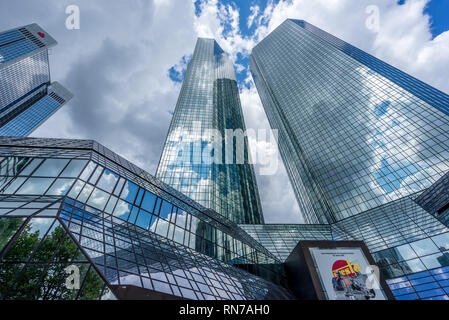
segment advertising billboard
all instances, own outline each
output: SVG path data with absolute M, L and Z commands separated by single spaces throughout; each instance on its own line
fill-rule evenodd
M 349 247 L 347 248 L 333 248 L 329 249 L 323 248 L 309 248 L 322 285 L 328 300 L 388 300 L 380 284 L 378 270 L 377 266 L 371 266 L 361 248 L 355 247 Z

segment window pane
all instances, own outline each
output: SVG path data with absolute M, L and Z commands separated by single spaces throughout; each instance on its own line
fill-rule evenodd
M 77 198 L 85 183 L 79 180 L 77 180 L 75 184 L 71 190 L 68 196 L 74 199 L 76 199 Z
M 419 259 L 418 259 L 409 260 L 409 261 L 401 262 L 400 264 L 403 269 L 405 273 L 413 273 L 422 271 L 427 270 Z
M 128 219 L 129 222 L 133 224 L 134 224 L 138 214 L 139 209 L 137 207 L 133 207 L 130 215 Z
M 109 194 L 103 191 L 96 188 L 95 188 L 91 195 L 87 204 L 100 210 L 103 210 L 104 206 L 105 208 L 106 203 L 109 198 Z
M 145 191 L 145 194 L 142 202 L 141 207 L 142 208 L 149 212 L 153 212 L 154 206 L 156 200 L 156 196 L 153 194 L 147 191 Z
M 174 235 L 174 239 L 173 240 L 178 243 L 183 244 L 184 234 L 184 230 L 178 227 L 176 227 Z
M 389 249 L 388 249 L 373 254 L 373 256 L 379 266 L 386 266 L 391 264 L 396 263 L 396 261 L 393 256 L 393 255 Z
M 432 255 L 421 258 L 421 259 L 425 265 L 428 269 L 432 269 L 447 266 L 449 265 L 449 253 L 439 253 Z
M 135 204 L 136 206 L 140 206 L 141 204 L 142 198 L 145 191 L 143 188 L 139 188 L 139 189 L 136 200 L 135 199 Z
M 133 183 L 129 181 L 126 181 L 125 185 L 121 194 L 120 198 L 127 201 L 131 203 L 134 203 L 134 200 L 137 194 L 139 187 Z
M 121 178 L 120 177 L 119 183 L 118 181 L 116 188 L 115 186 L 114 195 L 119 196 L 120 193 L 122 189 L 123 185 L 125 181 L 125 179 Z
M 86 202 L 92 191 L 94 187 L 88 184 L 85 185 L 85 186 L 78 197 L 78 201 L 81 202 Z
M 113 190 L 119 178 L 119 176 L 113 172 L 107 169 L 106 168 L 97 185 L 97 187 L 98 187 L 108 192 L 112 193 Z
M 435 244 L 429 239 L 426 239 L 412 243 L 411 244 L 412 247 L 418 255 L 418 256 L 422 256 L 431 254 L 439 251 Z
M 449 250 L 449 233 L 445 233 L 434 237 L 432 239 L 436 244 L 440 250 L 444 251 Z
M 166 220 L 169 220 L 173 209 L 171 208 L 173 208 L 172 204 L 164 200 L 163 200 L 160 212 L 160 217 Z
M 4 257 L 6 261 L 22 260 L 23 261 L 29 259 L 35 248 L 39 245 L 40 241 L 44 236 L 50 228 L 55 220 L 54 219 L 40 218 L 33 218 L 23 230 L 15 242 L 11 246 L 6 253 Z
M 178 211 L 176 219 L 176 225 L 180 227 L 185 228 L 186 224 L 187 217 L 187 213 L 181 209 L 179 208 L 178 207 Z
M 30 175 L 34 170 L 43 160 L 44 159 L 35 159 L 25 167 L 25 169 L 19 174 L 22 175 Z
M 140 210 L 138 217 L 136 221 L 136 225 L 142 228 L 147 229 L 149 225 L 151 218 L 151 214 L 143 210 Z
M 169 224 L 167 221 L 160 219 L 157 220 L 156 233 L 164 237 L 167 237 L 168 228 Z
M 44 194 L 44 193 L 55 179 L 47 178 L 29 178 L 24 184 L 16 193 L 19 194 L 25 194 L 40 195 Z
M 406 244 L 392 249 L 391 248 L 392 252 L 397 259 L 399 261 L 412 259 L 417 257 L 415 253 L 410 246 L 411 245 Z
M 83 180 L 87 181 L 87 179 L 88 179 L 95 168 L 97 164 L 94 162 L 89 162 L 89 163 L 84 170 L 80 177 Z
M 24 219 L 22 218 L 0 218 L 0 252 L 7 243 L 13 236 L 20 227 L 22 224 Z
M 20 185 L 27 179 L 21 177 L 19 178 L 14 179 L 2 193 L 5 194 L 11 194 L 15 193 L 15 192 Z
M 59 174 L 62 170 L 67 164 L 69 160 L 65 159 L 46 159 L 36 171 L 37 172 L 34 172 L 33 176 L 44 176 L 55 177 L 59 175 Z
M 115 210 L 113 215 L 121 219 L 127 220 L 132 206 L 122 200 L 119 200 L 117 203 Z
M 78 176 L 86 164 L 87 162 L 87 160 L 81 160 L 73 159 L 75 160 L 71 160 L 71 161 L 67 167 L 64 170 L 61 175 L 61 177 L 78 177 Z
M 97 166 L 96 170 L 95 171 L 90 178 L 89 182 L 94 185 L 97 183 L 99 177 L 103 171 L 104 168 L 101 166 Z
M 75 179 L 57 179 L 53 184 L 47 193 L 47 195 L 65 195 L 68 191 L 73 183 L 74 183 Z
M 105 209 L 105 213 L 106 212 L 110 214 L 112 214 L 112 212 L 117 202 L 118 198 L 117 198 L 113 196 L 112 195 Z
M 0 175 L 14 176 L 20 173 L 20 175 L 22 170 L 31 160 L 30 158 L 20 157 L 8 157 L 6 160 L 1 163 L 0 171 Z

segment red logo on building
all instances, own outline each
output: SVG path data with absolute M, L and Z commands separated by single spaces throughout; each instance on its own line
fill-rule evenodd
M 342 276 L 350 276 L 352 277 L 356 275 L 355 272 L 361 272 L 361 268 L 357 262 L 351 262 L 348 260 L 339 260 L 335 261 L 332 267 L 332 275 L 335 279 L 339 278 L 337 276 L 337 271 Z
M 36 33 L 42 38 L 45 38 L 45 34 L 41 32 Z

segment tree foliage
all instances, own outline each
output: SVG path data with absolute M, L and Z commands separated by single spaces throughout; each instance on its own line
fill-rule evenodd
M 104 283 L 95 270 L 59 223 L 56 227 L 46 236 L 41 235 L 39 230 L 32 232 L 28 224 L 7 251 L 0 263 L 0 299 L 29 300 L 40 300 L 55 299 L 59 300 L 84 299 L 99 299 L 103 289 Z M 12 219 L 0 219 L 0 245 L 3 246 L 20 226 L 21 221 L 13 222 L 18 218 Z M 70 265 L 75 265 L 79 268 L 80 290 L 68 288 L 66 284 L 67 275 L 66 268 Z

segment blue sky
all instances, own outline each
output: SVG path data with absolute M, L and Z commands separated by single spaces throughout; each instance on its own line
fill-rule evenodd
M 431 16 L 431 22 L 432 20 L 431 29 L 434 38 L 442 33 L 449 30 L 449 1 L 445 0 L 432 0 L 426 8 L 425 13 Z
M 253 0 L 249 1 L 243 0 L 219 0 L 218 2 L 223 5 L 227 5 L 231 6 L 239 11 L 239 25 L 240 31 L 243 37 L 249 37 L 253 36 L 257 29 L 261 25 L 266 26 L 269 21 L 262 21 L 258 26 L 255 22 L 248 28 L 248 19 L 254 11 L 250 10 L 257 6 L 259 7 L 259 12 L 263 12 L 269 4 L 274 6 L 281 1 L 277 0 L 270 1 L 268 0 Z M 430 29 L 433 39 L 449 29 L 449 1 L 445 0 L 430 0 L 423 12 L 431 17 Z M 237 79 L 240 85 L 248 87 L 250 85 L 244 81 L 247 77 L 247 71 L 249 63 L 249 57 L 238 53 L 236 63 L 241 65 L 245 68 L 240 71 L 236 69 L 236 73 Z M 181 84 L 185 72 L 185 68 L 177 72 L 173 66 L 169 71 L 169 75 L 172 80 Z M 202 12 L 200 4 L 203 0 L 194 0 L 195 14 L 198 18 Z M 228 24 L 224 23 L 224 31 L 223 36 L 232 27 Z M 190 56 L 185 56 L 180 59 L 188 63 Z M 404 5 L 407 0 L 398 0 L 398 5 Z

